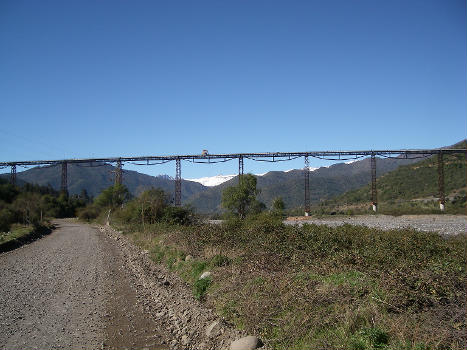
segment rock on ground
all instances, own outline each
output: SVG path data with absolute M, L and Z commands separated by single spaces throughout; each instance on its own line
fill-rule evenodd
M 237 340 L 231 343 L 230 350 L 253 350 L 258 348 L 262 346 L 262 343 L 260 339 L 255 336 L 248 336 Z

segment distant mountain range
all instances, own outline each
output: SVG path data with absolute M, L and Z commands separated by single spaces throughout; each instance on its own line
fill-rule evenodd
M 310 177 L 311 202 L 318 202 L 322 200 L 329 199 L 365 185 L 370 181 L 370 163 L 368 158 L 348 163 L 340 163 L 317 169 L 311 169 Z M 281 196 L 287 208 L 293 208 L 303 206 L 304 191 L 304 174 L 302 169 L 287 171 L 272 171 L 258 177 L 258 188 L 262 191 L 259 197 L 269 208 L 274 198 Z M 191 180 L 182 180 L 182 203 L 194 206 L 199 213 L 212 213 L 221 211 L 221 198 L 222 192 L 226 187 L 235 185 L 239 182 L 237 176 L 230 175 Z M 115 167 L 109 164 L 68 164 L 68 189 L 70 194 L 78 194 L 84 189 L 93 197 L 114 183 Z M 133 195 L 137 195 L 146 189 L 153 187 L 160 188 L 173 197 L 174 187 L 174 180 L 170 176 L 164 175 L 156 177 L 129 170 L 124 170 L 123 181 Z M 44 185 L 49 185 L 55 189 L 59 189 L 61 181 L 61 169 L 59 165 L 38 167 L 17 173 L 18 184 L 22 181 Z M 377 177 L 395 169 L 400 166 L 410 164 L 417 160 L 397 159 L 377 159 Z M 211 187 L 204 186 L 203 182 Z M 9 176 L 8 173 L 1 176 Z
M 368 184 L 371 179 L 369 158 L 349 163 L 340 163 L 310 171 L 310 195 L 312 203 L 332 198 L 348 191 Z M 302 169 L 287 171 L 272 171 L 257 177 L 257 186 L 261 191 L 259 199 L 269 207 L 274 199 L 279 196 L 283 199 L 287 209 L 303 206 L 304 198 L 304 174 Z M 221 212 L 221 198 L 223 189 L 238 184 L 238 176 L 217 186 L 211 187 L 197 193 L 190 199 L 190 203 L 200 212 L 205 213 Z M 377 177 L 395 169 L 400 166 L 413 163 L 418 160 L 402 159 L 385 159 L 377 158 Z
M 70 194 L 79 194 L 84 188 L 90 196 L 96 196 L 104 189 L 114 184 L 115 172 L 115 167 L 109 164 L 88 164 L 84 165 L 70 163 L 67 168 L 68 190 Z M 133 195 L 137 195 L 146 189 L 153 187 L 160 188 L 173 197 L 174 187 L 174 179 L 167 175 L 162 175 L 156 177 L 129 170 L 123 170 L 123 182 L 128 188 Z M 19 184 L 23 181 L 51 187 L 58 190 L 61 184 L 61 169 L 60 165 L 37 167 L 21 172 L 17 172 L 17 180 Z M 202 185 L 195 182 L 182 180 L 182 201 L 186 202 L 190 197 L 206 188 Z M 9 174 L 4 174 L 1 176 L 9 176 Z

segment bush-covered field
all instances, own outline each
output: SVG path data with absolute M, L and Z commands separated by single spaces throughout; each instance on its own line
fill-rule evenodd
M 238 327 L 260 335 L 276 349 L 460 349 L 467 345 L 466 308 L 466 235 L 445 238 L 433 233 L 424 233 L 413 230 L 382 231 L 359 226 L 346 225 L 334 228 L 312 225 L 297 227 L 282 225 L 280 217 L 267 214 L 260 214 L 245 220 L 231 219 L 220 225 L 201 224 L 185 226 L 164 223 L 144 224 L 113 221 L 138 244 L 149 251 L 154 260 L 165 264 L 192 285 L 194 295 L 218 310 L 221 315 Z M 198 277 L 206 270 L 213 272 L 211 278 L 201 282 Z M 190 254 L 194 259 L 185 259 Z

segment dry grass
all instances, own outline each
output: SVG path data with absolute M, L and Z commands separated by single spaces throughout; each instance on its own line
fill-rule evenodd
M 466 236 L 443 238 L 435 234 L 406 230 L 385 231 L 348 225 L 332 228 L 326 226 L 306 225 L 302 227 L 285 226 L 273 218 L 263 216 L 243 223 L 234 221 L 221 225 L 204 225 L 189 227 L 153 226 L 149 234 L 132 234 L 143 247 L 151 247 L 156 260 L 166 263 L 192 284 L 205 269 L 213 271 L 213 283 L 202 297 L 223 316 L 238 327 L 260 335 L 275 348 L 280 349 L 461 349 L 467 345 L 466 306 Z M 185 263 L 183 257 L 189 253 L 196 259 Z

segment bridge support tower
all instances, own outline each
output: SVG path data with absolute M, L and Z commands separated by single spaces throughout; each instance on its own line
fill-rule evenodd
M 310 184 L 309 180 L 310 174 L 309 160 L 308 155 L 305 156 L 304 177 L 304 185 L 305 189 L 304 198 L 304 215 L 309 217 L 310 213 Z
M 117 162 L 116 168 L 115 171 L 115 185 L 121 185 L 122 183 L 122 163 L 120 159 Z
M 239 186 L 241 183 L 243 178 L 244 172 L 244 161 L 243 156 L 239 156 L 239 170 L 238 175 L 239 173 L 239 180 L 238 178 Z
M 438 180 L 439 196 L 439 200 L 440 210 L 443 211 L 445 210 L 445 193 L 444 172 L 444 160 L 442 151 L 441 150 L 438 154 Z
M 182 183 L 181 178 L 181 162 L 180 158 L 176 158 L 176 167 L 175 186 L 175 196 L 174 200 L 175 202 L 175 206 L 181 207 L 181 187 Z
M 372 154 L 370 159 L 371 167 L 371 192 L 372 210 L 377 213 L 377 196 L 376 175 L 376 159 L 375 154 Z
M 62 162 L 61 165 L 61 192 L 67 195 L 68 195 L 67 180 L 67 162 Z
M 11 168 L 10 181 L 13 186 L 16 186 L 16 164 L 12 164 L 14 165 L 11 165 Z

